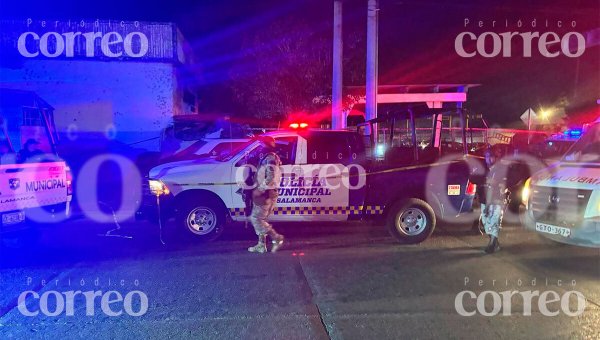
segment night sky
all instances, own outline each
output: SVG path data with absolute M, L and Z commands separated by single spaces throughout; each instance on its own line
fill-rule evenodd
M 600 27 L 600 0 L 542 1 L 502 1 L 380 0 L 379 84 L 474 83 L 483 85 L 470 91 L 468 108 L 482 114 L 490 121 L 504 125 L 512 125 L 527 108 L 553 107 L 562 106 L 570 115 L 597 110 L 596 99 L 600 98 L 600 46 L 591 47 L 579 58 L 558 57 L 548 58 L 540 56 L 535 42 L 531 59 L 522 57 L 522 49 L 513 44 L 513 56 L 509 58 L 459 57 L 454 48 L 454 39 L 461 32 L 470 31 L 478 35 L 484 32 L 530 31 L 555 32 L 561 36 L 570 31 L 583 32 Z M 310 33 L 331 39 L 332 27 L 333 1 L 241 1 L 233 0 L 211 1 L 166 1 L 162 2 L 132 1 L 73 2 L 61 0 L 48 2 L 26 0 L 14 1 L 0 0 L 0 15 L 2 19 L 107 19 L 175 22 L 193 47 L 199 60 L 205 107 L 214 112 L 221 110 L 230 112 L 240 110 L 231 104 L 231 92 L 228 86 L 232 68 L 239 66 L 243 39 L 256 32 L 263 30 L 272 22 L 289 19 L 300 19 L 309 24 Z M 367 0 L 346 0 L 344 6 L 345 57 L 352 59 L 345 71 L 345 85 L 364 85 L 364 58 Z M 557 19 L 566 22 L 577 21 L 576 29 L 555 27 Z M 467 29 L 463 26 L 466 17 L 473 23 Z M 499 21 L 501 27 L 491 27 L 491 20 Z M 484 20 L 484 28 L 476 27 L 478 20 Z M 523 28 L 516 27 L 519 18 L 524 22 Z M 531 28 L 530 22 L 536 18 L 537 28 Z M 300 35 L 306 32 L 289 32 Z M 550 26 L 544 27 L 547 19 Z

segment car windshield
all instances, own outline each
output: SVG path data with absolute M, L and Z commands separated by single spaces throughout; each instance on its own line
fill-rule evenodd
M 218 156 L 214 159 L 221 162 L 226 162 L 230 160 L 234 157 L 239 154 L 249 146 L 254 143 L 255 140 L 250 140 L 246 142 L 236 145 L 228 150 L 226 149 Z
M 588 163 L 600 163 L 600 123 L 596 123 L 578 140 L 566 154 L 563 160 L 569 162 Z

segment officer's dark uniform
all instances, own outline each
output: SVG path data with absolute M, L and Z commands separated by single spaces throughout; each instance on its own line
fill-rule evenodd
M 484 227 L 486 235 L 490 236 L 490 241 L 488 245 L 484 250 L 488 253 L 497 252 L 500 248 L 498 239 L 504 211 L 506 204 L 506 188 L 508 171 L 508 167 L 500 161 L 501 154 L 495 149 L 491 149 L 486 152 L 486 162 L 489 168 L 486 176 L 471 176 L 470 181 L 477 185 L 477 192 L 479 200 L 481 204 L 481 221 Z

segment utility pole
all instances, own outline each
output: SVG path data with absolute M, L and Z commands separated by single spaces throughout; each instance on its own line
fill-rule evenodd
M 528 128 L 528 135 L 527 142 L 528 146 L 530 144 L 531 136 L 531 108 L 529 108 L 528 111 L 528 124 L 527 122 Z
M 333 66 L 332 89 L 332 129 L 341 129 L 346 128 L 346 121 L 342 106 L 343 86 L 343 48 L 342 25 L 342 0 L 334 0 L 334 12 L 333 35 Z
M 378 68 L 378 22 L 379 0 L 368 0 L 367 23 L 367 39 L 366 72 L 366 120 L 376 119 L 377 115 L 377 90 L 378 82 L 377 78 Z M 375 124 L 373 130 L 370 132 L 374 145 L 372 146 L 374 150 L 378 142 L 377 127 Z

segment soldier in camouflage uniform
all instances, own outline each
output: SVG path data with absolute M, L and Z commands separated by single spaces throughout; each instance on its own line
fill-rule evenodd
M 255 187 L 252 192 L 252 211 L 249 219 L 258 237 L 258 242 L 255 246 L 247 248 L 249 252 L 262 253 L 267 252 L 266 237 L 270 236 L 272 245 L 271 252 L 277 252 L 283 245 L 284 241 L 284 237 L 276 232 L 272 225 L 268 221 L 268 217 L 274 210 L 278 195 L 278 189 L 281 178 L 281 169 L 280 171 L 281 160 L 275 152 L 275 140 L 267 135 L 259 138 L 262 146 L 261 157 L 257 169 Z

